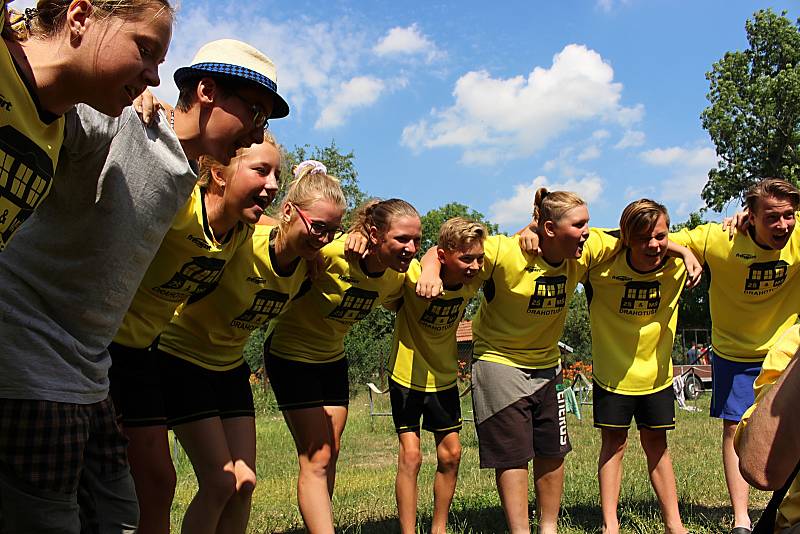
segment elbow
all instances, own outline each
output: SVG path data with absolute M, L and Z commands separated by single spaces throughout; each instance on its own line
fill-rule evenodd
M 780 489 L 786 481 L 790 473 L 776 472 L 776 470 L 770 470 L 768 466 L 762 462 L 744 457 L 740 457 L 739 469 L 742 476 L 747 483 L 756 489 L 763 491 L 774 491 Z

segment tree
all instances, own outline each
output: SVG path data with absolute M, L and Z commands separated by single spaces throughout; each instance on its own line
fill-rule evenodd
M 687 329 L 695 329 L 710 330 L 711 324 L 709 301 L 710 274 L 706 271 L 699 285 L 689 290 L 684 290 L 679 299 L 679 311 L 677 329 L 679 333 Z M 698 212 L 692 212 L 686 222 L 673 225 L 672 231 L 677 232 L 684 228 L 692 229 L 706 222 Z M 680 341 L 676 334 L 676 345 Z
M 786 16 L 786 11 L 779 15 L 768 9 L 757 11 L 745 25 L 749 46 L 746 50 L 726 53 L 705 76 L 711 82 L 708 97 L 710 104 L 701 115 L 703 127 L 707 129 L 716 147 L 719 168 L 709 170 L 709 179 L 702 192 L 702 196 L 708 207 L 720 212 L 731 199 L 740 199 L 751 184 L 761 178 L 774 177 L 786 179 L 796 184 L 800 178 L 800 19 L 793 23 Z
M 490 234 L 494 234 L 498 232 L 498 225 L 494 224 L 487 220 L 483 214 L 459 203 L 453 202 L 429 211 L 421 217 L 422 229 L 422 240 L 419 255 L 424 254 L 430 247 L 435 246 L 438 240 L 439 232 L 441 225 L 446 221 L 451 218 L 459 216 L 482 223 L 486 226 Z
M 573 348 L 574 352 L 565 356 L 563 363 L 565 367 L 579 360 L 589 363 L 592 359 L 591 340 L 591 333 L 588 310 L 588 304 L 585 291 L 577 288 L 569 302 L 567 316 L 561 341 L 567 345 Z
M 323 147 L 306 145 L 302 146 L 297 146 L 291 151 L 282 153 L 282 178 L 279 191 L 273 204 L 273 210 L 278 208 L 292 179 L 292 168 L 299 163 L 308 159 L 313 159 L 322 162 L 327 168 L 328 174 L 339 179 L 347 202 L 347 207 L 343 225 L 346 229 L 349 223 L 349 217 L 355 208 L 367 199 L 367 195 L 360 188 L 358 181 L 358 175 L 355 165 L 355 156 L 353 152 L 343 153 L 332 139 L 330 146 Z

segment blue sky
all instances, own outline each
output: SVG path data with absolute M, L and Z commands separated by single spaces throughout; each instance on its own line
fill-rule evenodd
M 529 219 L 532 193 L 539 185 L 576 191 L 588 200 L 594 226 L 615 226 L 621 209 L 630 201 L 645 195 L 666 203 L 676 223 L 702 205 L 699 193 L 716 158 L 710 141 L 698 118 L 707 103 L 705 74 L 726 51 L 746 48 L 745 21 L 758 8 L 788 9 L 790 18 L 799 16 L 798 4 L 711 0 L 619 0 L 478 2 L 309 0 L 276 2 L 268 0 L 182 0 L 172 44 L 156 95 L 173 103 L 177 94 L 170 73 L 188 63 L 204 41 L 226 37 L 248 41 L 277 63 L 279 90 L 293 107 L 289 118 L 270 122 L 273 133 L 288 148 L 299 144 L 328 145 L 333 138 L 343 151 L 354 151 L 361 187 L 373 196 L 406 198 L 423 212 L 455 200 L 470 205 L 507 230 L 514 230 Z M 16 1 L 15 8 L 33 2 Z

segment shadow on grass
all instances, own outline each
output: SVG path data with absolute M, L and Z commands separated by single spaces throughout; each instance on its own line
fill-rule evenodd
M 488 506 L 460 507 L 450 511 L 448 532 L 463 534 L 490 534 L 507 532 L 505 519 L 501 506 Z M 623 500 L 619 507 L 620 528 L 624 532 L 651 533 L 663 532 L 660 510 L 656 501 L 644 500 L 639 501 Z M 688 503 L 680 505 L 680 513 L 685 526 L 693 533 L 716 533 L 728 531 L 731 518 L 730 506 L 708 506 Z M 560 531 L 601 532 L 602 517 L 599 505 L 569 505 L 561 508 L 559 519 Z M 400 534 L 399 526 L 396 517 L 378 520 L 371 520 L 355 525 L 338 525 L 336 531 L 346 534 Z M 418 532 L 429 532 L 431 517 L 426 514 L 419 517 Z M 304 534 L 306 529 L 293 529 L 276 532 L 276 534 Z M 751 510 L 751 516 L 755 522 L 760 515 L 761 510 Z M 535 502 L 530 502 L 531 514 L 535 508 Z M 535 532 L 535 524 L 532 524 L 532 532 Z

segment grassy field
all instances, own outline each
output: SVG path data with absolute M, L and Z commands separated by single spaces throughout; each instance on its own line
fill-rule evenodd
M 389 417 L 370 419 L 366 392 L 353 399 L 340 458 L 333 506 L 338 532 L 372 534 L 397 532 L 394 486 L 397 441 Z M 721 424 L 708 417 L 708 394 L 703 394 L 696 404 L 700 411 L 694 413 L 678 410 L 677 429 L 669 434 L 683 521 L 693 534 L 728 531 L 731 517 L 722 468 L 720 448 Z M 279 413 L 275 412 L 267 395 L 257 394 L 258 468 L 259 480 L 254 499 L 249 532 L 293 534 L 304 532 L 295 499 L 296 461 L 292 439 Z M 601 528 L 596 466 L 600 443 L 599 432 L 592 427 L 591 406 L 583 406 L 583 421 L 569 414 L 568 424 L 574 451 L 567 457 L 564 495 L 560 517 L 560 533 L 597 532 Z M 463 455 L 458 485 L 451 512 L 449 529 L 455 533 L 497 533 L 506 531 L 492 471 L 478 469 L 477 445 L 473 426 L 468 423 L 462 432 Z M 624 532 L 647 533 L 663 532 L 658 506 L 648 478 L 644 456 L 634 429 L 626 453 L 619 515 Z M 435 469 L 435 454 L 430 435 L 423 437 L 425 459 L 420 475 L 420 532 L 428 530 L 432 511 L 432 482 Z M 179 455 L 176 464 L 178 483 L 172 517 L 174 531 L 178 532 L 181 518 L 196 489 L 195 479 L 186 455 Z M 756 518 L 768 499 L 768 494 L 754 491 L 751 495 L 752 517 Z M 389 411 L 387 398 L 378 408 Z M 470 416 L 470 406 L 465 404 L 465 416 Z M 535 499 L 531 493 L 531 510 Z

